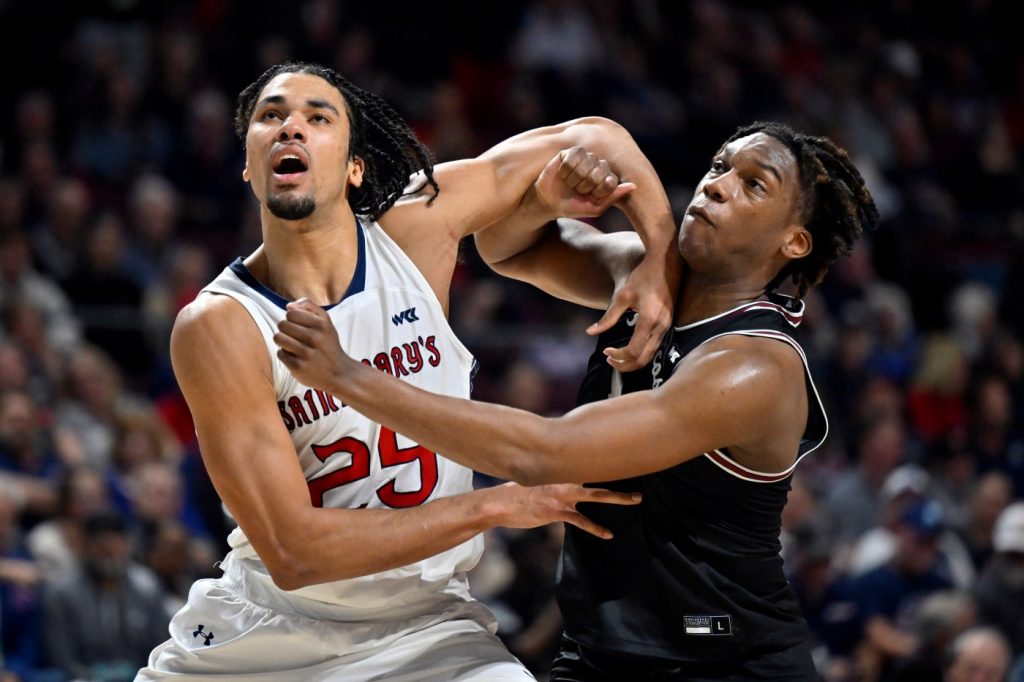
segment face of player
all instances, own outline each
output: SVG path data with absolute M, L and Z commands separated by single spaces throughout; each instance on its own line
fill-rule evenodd
M 305 73 L 283 73 L 271 80 L 260 93 L 253 111 L 246 139 L 246 165 L 242 178 L 250 183 L 257 198 L 274 216 L 287 220 L 303 220 L 319 208 L 346 201 L 348 184 L 359 187 L 362 181 L 363 160 L 349 158 L 350 127 L 344 100 L 337 88 L 318 76 Z
M 685 260 L 695 271 L 724 274 L 766 270 L 768 280 L 790 258 L 804 257 L 811 249 L 810 233 L 803 227 L 800 212 L 801 192 L 797 160 L 785 145 L 769 135 L 757 133 L 730 142 L 717 153 L 710 168 L 699 184 L 680 227 L 679 248 Z

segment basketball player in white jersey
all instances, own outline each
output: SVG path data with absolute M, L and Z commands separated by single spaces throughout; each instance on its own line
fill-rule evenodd
M 532 131 L 506 141 L 476 159 L 431 167 L 426 151 L 388 105 L 320 66 L 289 64 L 273 68 L 240 94 L 236 125 L 247 149 L 244 173 L 261 205 L 263 244 L 256 252 L 231 264 L 178 316 L 170 342 L 175 373 L 193 415 L 204 462 L 227 508 L 237 521 L 221 578 L 196 582 L 186 605 L 171 621 L 171 639 L 155 649 L 138 679 L 348 680 L 465 681 L 526 680 L 531 674 L 496 640 L 493 616 L 469 596 L 465 574 L 481 556 L 481 532 L 494 526 L 531 527 L 562 520 L 605 538 L 610 534 L 575 511 L 578 501 L 635 504 L 637 496 L 569 485 L 524 488 L 513 484 L 473 491 L 471 471 L 367 419 L 331 395 L 297 381 L 277 356 L 273 337 L 290 301 L 302 298 L 323 308 L 349 351 L 368 365 L 437 394 L 468 398 L 474 359 L 447 326 L 448 291 L 460 239 L 512 215 L 548 161 L 565 149 L 585 144 L 635 183 L 619 185 L 607 162 L 580 180 L 579 214 L 598 213 L 634 191 L 624 209 L 641 231 L 651 253 L 618 299 L 649 318 L 633 349 L 618 358 L 626 364 L 647 359 L 666 324 L 673 276 L 669 252 L 674 230 L 668 202 L 653 170 L 624 129 L 596 118 Z M 508 247 L 531 242 L 512 232 L 494 236 Z M 638 299 L 633 291 L 661 292 Z

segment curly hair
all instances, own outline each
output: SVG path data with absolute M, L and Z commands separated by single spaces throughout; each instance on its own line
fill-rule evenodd
M 840 256 L 847 255 L 865 229 L 873 229 L 879 221 L 879 213 L 860 173 L 852 163 L 846 151 L 838 147 L 826 137 L 817 137 L 798 133 L 788 126 L 777 122 L 758 122 L 738 129 L 724 144 L 757 133 L 769 135 L 788 147 L 798 164 L 802 194 L 802 209 L 805 225 L 812 237 L 813 247 L 808 256 L 790 261 L 769 283 L 765 290 L 774 290 L 790 277 L 797 286 L 800 298 L 822 280 L 829 268 Z
M 283 73 L 304 73 L 320 77 L 335 87 L 342 96 L 351 130 L 349 149 L 350 158 L 361 158 L 364 164 L 363 182 L 360 187 L 351 187 L 349 201 L 354 212 L 376 220 L 401 197 L 413 174 L 422 171 L 426 181 L 435 191 L 429 202 L 435 200 L 440 189 L 433 175 L 433 163 L 431 153 L 394 109 L 380 97 L 354 85 L 332 69 L 316 64 L 300 62 L 288 62 L 270 68 L 238 95 L 234 127 L 244 147 L 252 113 L 259 95 L 272 79 Z

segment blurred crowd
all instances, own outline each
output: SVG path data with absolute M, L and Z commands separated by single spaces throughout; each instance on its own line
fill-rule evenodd
M 782 554 L 813 631 L 816 662 L 827 680 L 1024 680 L 1024 208 L 1024 57 L 1010 0 L 761 3 L 720 0 L 518 0 L 505 2 L 361 3 L 339 0 L 47 3 L 0 0 L 0 359 L 0 681 L 130 680 L 197 578 L 216 575 L 230 525 L 204 470 L 189 415 L 169 367 L 167 338 L 175 316 L 219 270 L 260 243 L 258 207 L 241 178 L 243 155 L 231 128 L 235 95 L 269 65 L 294 58 L 324 63 L 392 102 L 441 161 L 475 155 L 513 133 L 583 115 L 603 114 L 625 125 L 653 161 L 680 216 L 715 149 L 739 124 L 777 118 L 846 146 L 867 179 L 884 219 L 809 297 L 803 341 L 831 420 L 828 443 L 800 464 L 784 519 Z M 552 415 L 569 410 L 592 343 L 582 331 L 597 316 L 491 275 L 468 243 L 453 285 L 452 325 L 481 362 L 474 396 Z M 562 539 L 555 528 L 487 534 L 488 551 L 473 577 L 474 591 L 497 612 L 506 641 L 542 679 L 560 630 L 552 580 Z M 629 229 L 618 214 L 601 219 L 605 230 Z

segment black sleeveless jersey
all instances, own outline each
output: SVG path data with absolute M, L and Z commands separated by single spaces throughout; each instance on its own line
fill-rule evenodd
M 784 575 L 779 540 L 782 514 L 796 463 L 782 472 L 758 472 L 733 461 L 726 448 L 703 454 L 664 471 L 599 486 L 643 493 L 643 502 L 635 508 L 583 504 L 581 511 L 614 532 L 613 540 L 601 540 L 568 525 L 558 577 L 558 599 L 566 624 L 566 634 L 581 645 L 604 651 L 685 661 L 742 660 L 794 646 L 806 639 L 806 625 L 794 593 Z M 650 367 L 620 375 L 607 364 L 601 348 L 623 345 L 631 337 L 630 312 L 600 338 L 579 394 L 581 404 L 636 390 L 659 389 L 687 354 L 706 341 L 728 334 L 760 336 L 791 344 L 804 361 L 809 417 L 796 460 L 818 447 L 826 436 L 827 422 L 802 350 L 792 335 L 802 316 L 803 302 L 774 294 L 769 300 L 758 300 L 705 320 L 668 331 Z

